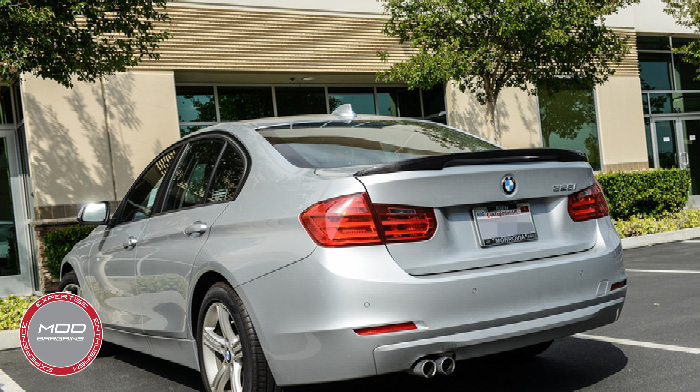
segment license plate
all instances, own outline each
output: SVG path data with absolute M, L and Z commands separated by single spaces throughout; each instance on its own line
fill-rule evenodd
M 538 238 L 530 210 L 529 204 L 523 203 L 473 208 L 473 214 L 481 246 L 484 247 L 535 240 Z

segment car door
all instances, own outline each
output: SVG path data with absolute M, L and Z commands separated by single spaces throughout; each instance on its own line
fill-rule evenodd
M 172 337 L 186 337 L 187 298 L 189 290 L 190 275 L 195 258 L 206 240 L 211 226 L 226 207 L 227 191 L 221 187 L 221 174 L 234 160 L 229 156 L 242 157 L 237 148 L 221 136 L 210 136 L 193 140 L 188 146 L 174 172 L 163 201 L 162 212 L 150 219 L 146 228 L 137 254 L 138 294 L 144 315 L 143 328 L 146 333 Z M 245 163 L 236 161 L 243 170 Z
M 135 257 L 139 242 L 142 238 L 148 219 L 151 214 L 171 163 L 177 155 L 178 147 L 164 152 L 145 170 L 129 191 L 115 213 L 112 224 L 106 228 L 103 235 L 91 252 L 87 278 L 94 292 L 97 311 L 105 325 L 140 332 L 142 325 L 142 314 L 136 291 Z

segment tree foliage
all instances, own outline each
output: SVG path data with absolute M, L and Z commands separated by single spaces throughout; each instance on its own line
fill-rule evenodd
M 604 23 L 605 16 L 637 0 L 548 0 L 384 0 L 385 13 L 390 17 L 384 28 L 385 33 L 397 37 L 417 50 L 408 61 L 395 64 L 379 77 L 389 81 L 398 80 L 406 82 L 410 88 L 428 88 L 436 84 L 455 80 L 461 90 L 473 93 L 481 104 L 486 105 L 486 118 L 491 138 L 495 136 L 495 106 L 500 92 L 506 87 L 515 87 L 533 93 L 536 86 L 545 83 L 553 87 L 563 78 L 575 83 L 598 84 L 604 82 L 614 71 L 613 67 L 620 62 L 629 50 L 625 38 L 609 30 Z
M 52 79 L 66 86 L 71 86 L 74 75 L 79 81 L 93 81 L 106 74 L 124 70 L 128 67 L 136 65 L 144 57 L 157 58 L 156 50 L 159 43 L 168 37 L 167 32 L 157 30 L 153 24 L 168 21 L 167 15 L 160 11 L 166 4 L 166 0 L 60 0 L 0 0 L 0 79 L 12 82 L 23 72 L 31 72 L 43 78 Z

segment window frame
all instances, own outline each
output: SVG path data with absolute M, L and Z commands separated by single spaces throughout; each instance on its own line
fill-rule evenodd
M 177 158 L 175 164 L 169 170 L 166 186 L 162 188 L 163 190 L 162 194 L 157 195 L 153 210 L 154 211 L 149 217 L 164 215 L 176 212 L 189 210 L 206 206 L 231 202 L 237 198 L 247 180 L 250 169 L 250 156 L 247 151 L 236 137 L 227 132 L 219 130 L 215 130 L 204 134 L 189 138 L 180 143 L 184 145 Z M 224 146 L 218 156 L 211 174 L 208 179 L 207 186 L 204 196 L 205 202 L 187 207 L 163 211 L 164 205 L 165 197 L 169 192 L 173 184 L 174 173 L 176 169 L 182 162 L 192 143 L 206 139 L 220 139 L 224 141 Z M 232 146 L 242 157 L 244 161 L 244 171 L 241 178 L 241 182 L 234 196 L 231 200 L 224 200 L 216 202 L 206 202 L 208 196 L 211 189 L 212 182 L 227 146 Z

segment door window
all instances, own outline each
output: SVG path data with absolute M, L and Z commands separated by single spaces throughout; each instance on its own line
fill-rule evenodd
M 167 192 L 163 212 L 194 206 L 205 203 L 205 197 L 209 182 L 217 161 L 226 142 L 221 139 L 204 139 L 192 143 L 174 173 L 170 188 Z
M 215 202 L 230 201 L 234 199 L 241 184 L 245 173 L 246 163 L 243 155 L 239 149 L 229 144 L 226 148 L 218 165 L 215 172 L 207 199 L 207 203 Z
M 124 205 L 121 216 L 121 222 L 128 222 L 143 219 L 151 215 L 158 191 L 171 163 L 177 154 L 177 149 L 169 152 L 156 161 L 153 165 L 146 170 L 144 175 L 138 180 L 131 191 L 125 198 L 123 202 Z

